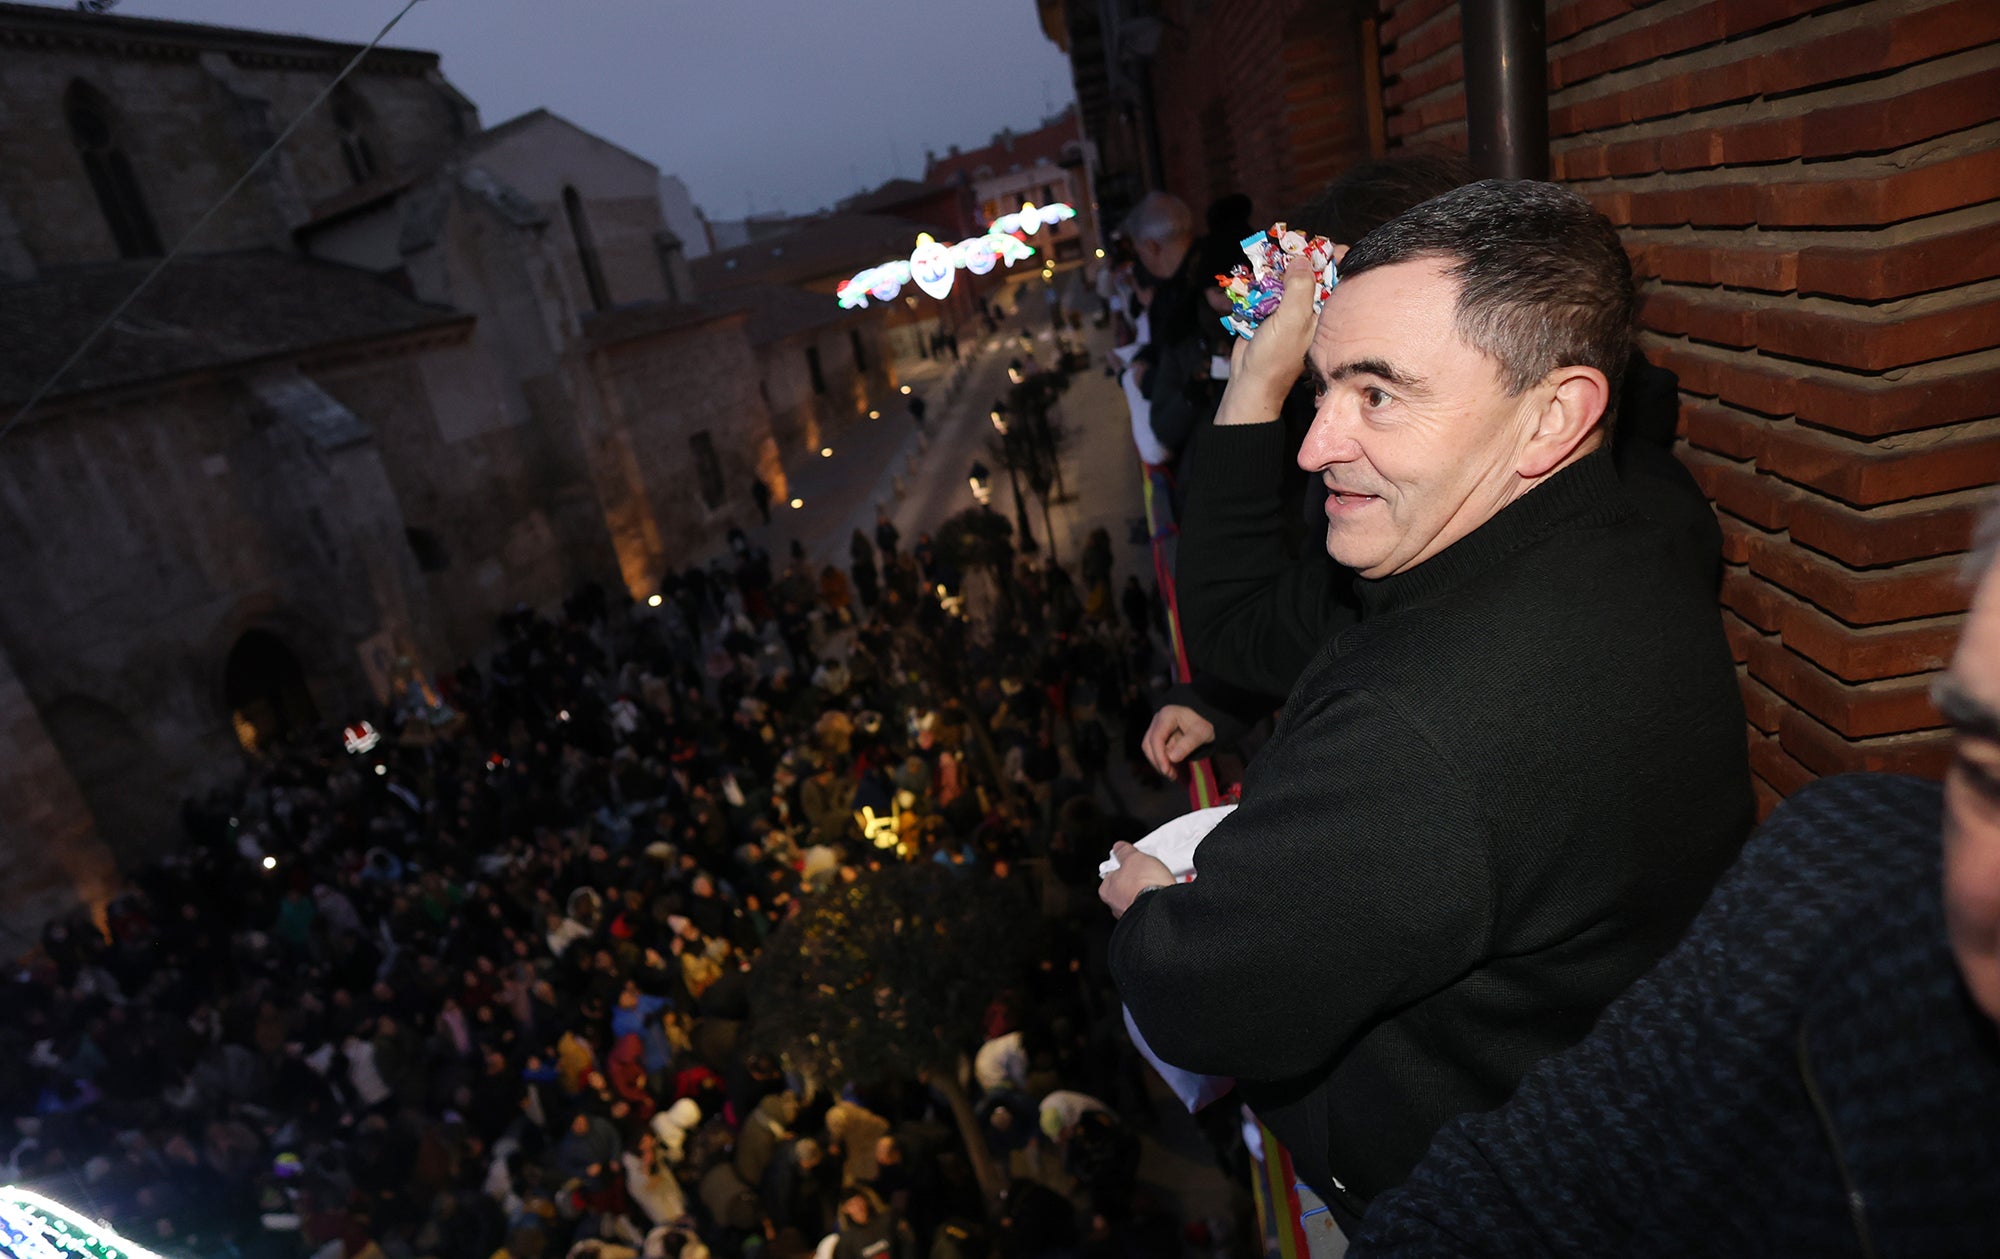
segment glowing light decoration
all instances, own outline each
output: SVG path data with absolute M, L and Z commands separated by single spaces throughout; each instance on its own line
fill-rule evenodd
M 920 235 L 910 259 L 911 276 L 914 283 L 929 296 L 941 300 L 949 294 L 954 282 L 956 271 L 948 248 L 940 244 L 926 232 Z
M 345 727 L 343 734 L 343 744 L 348 753 L 358 755 L 372 751 L 380 742 L 381 736 L 372 723 L 364 720 Z
M 1024 202 L 1020 211 L 997 218 L 989 229 L 989 234 L 1011 234 L 1017 232 L 1032 236 L 1036 234 L 1042 226 L 1049 226 L 1076 218 L 1076 211 L 1070 206 L 1061 202 L 1037 208 L 1032 202 Z
M 905 284 L 914 283 L 927 294 L 941 299 L 948 294 L 954 282 L 956 269 L 963 268 L 977 275 L 987 273 L 1003 261 L 1008 267 L 1035 254 L 1035 250 L 1017 237 L 990 230 L 987 234 L 947 246 L 922 233 L 910 258 L 896 260 L 863 270 L 838 286 L 835 294 L 843 310 L 868 306 L 870 299 L 887 302 L 896 299 Z
M 0 1189 L 0 1254 L 17 1259 L 160 1259 L 157 1254 L 130 1242 L 104 1225 L 96 1224 L 57 1203 L 23 1188 L 8 1186 Z

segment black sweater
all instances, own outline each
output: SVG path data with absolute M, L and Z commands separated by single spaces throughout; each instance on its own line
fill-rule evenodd
M 1110 958 L 1122 993 L 1147 1041 L 1169 1063 L 1240 1080 L 1244 1096 L 1291 1150 L 1303 1180 L 1350 1213 L 1406 1175 L 1444 1119 L 1501 1104 L 1529 1065 L 1584 1036 L 1598 1012 L 1672 946 L 1746 836 L 1753 815 L 1740 695 L 1712 593 L 1675 538 L 1633 507 L 1601 451 L 1559 472 L 1452 547 L 1402 575 L 1356 583 L 1360 614 L 1312 659 L 1245 780 L 1242 806 L 1203 842 L 1194 882 L 1144 894 L 1117 925 Z M 1239 523 L 1235 541 L 1243 568 L 1282 562 L 1268 529 Z

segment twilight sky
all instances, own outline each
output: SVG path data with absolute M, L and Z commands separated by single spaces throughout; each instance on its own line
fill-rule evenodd
M 712 219 L 741 218 L 747 210 L 805 212 L 896 175 L 920 177 L 925 149 L 983 145 L 1003 125 L 1025 130 L 1073 97 L 1067 60 L 1040 32 L 1034 0 L 422 0 L 385 42 L 440 52 L 446 76 L 476 103 L 489 127 L 541 105 L 679 175 Z M 212 23 L 363 43 L 403 6 L 399 0 L 121 0 L 117 14 Z

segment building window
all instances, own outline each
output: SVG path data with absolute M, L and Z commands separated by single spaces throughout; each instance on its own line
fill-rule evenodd
M 817 347 L 806 347 L 805 352 L 807 366 L 814 393 L 823 396 L 828 392 Z
M 725 498 L 725 488 L 721 466 L 709 432 L 703 431 L 693 435 L 690 440 L 701 496 L 708 509 L 713 511 L 723 505 Z
M 331 100 L 331 116 L 337 132 L 344 161 L 352 182 L 356 184 L 363 183 L 378 173 L 378 167 L 368 135 L 373 123 L 372 113 L 364 101 L 344 83 L 334 93 Z
M 565 187 L 562 196 L 564 208 L 583 270 L 594 310 L 603 311 L 610 308 L 609 293 L 597 250 L 581 198 L 573 187 Z
M 869 369 L 869 363 L 862 337 L 858 329 L 849 329 L 849 339 L 857 372 L 866 373 Z
M 128 158 L 118 144 L 109 102 L 97 91 L 80 81 L 71 84 L 65 98 L 65 116 L 72 138 L 122 258 L 155 257 L 164 251 Z

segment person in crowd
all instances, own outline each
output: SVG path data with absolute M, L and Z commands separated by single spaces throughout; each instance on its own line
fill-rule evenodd
M 1180 309 L 1189 293 L 1181 273 L 1194 239 L 1192 214 L 1185 202 L 1169 193 L 1155 191 L 1140 199 L 1128 216 L 1121 230 L 1134 249 L 1131 273 L 1132 299 L 1140 310 L 1133 316 L 1132 339 L 1117 352 L 1122 362 L 1121 384 L 1127 400 L 1135 446 L 1143 463 L 1164 468 L 1173 462 L 1174 449 L 1163 441 L 1152 425 L 1149 387 L 1157 374 L 1162 349 L 1153 320 L 1156 309 L 1161 316 Z
M 1344 256 L 1341 281 L 1315 320 L 1309 267 L 1293 265 L 1279 310 L 1237 349 L 1216 426 L 1246 425 L 1280 440 L 1276 417 L 1304 364 L 1322 397 L 1298 460 L 1327 487 L 1325 549 L 1356 574 L 1357 622 L 1326 643 L 1294 687 L 1274 735 L 1244 777 L 1241 805 L 1203 840 L 1192 883 L 1127 845 L 1100 893 L 1120 919 L 1111 943 L 1111 968 L 1140 1031 L 1166 1063 L 1228 1078 L 1292 1152 L 1300 1175 L 1349 1224 L 1407 1174 L 1445 1119 L 1500 1104 L 1530 1064 L 1582 1038 L 1598 1012 L 1672 946 L 1741 844 L 1753 816 L 1740 695 L 1707 577 L 1672 532 L 1637 509 L 1614 473 L 1605 443 L 1633 343 L 1631 267 L 1613 229 L 1578 195 L 1544 183 L 1488 181 L 1430 200 L 1370 234 Z M 1252 511 L 1210 523 L 1234 550 L 1242 582 L 1260 587 L 1285 564 L 1275 493 Z
M 1944 783 L 1884 774 L 1845 775 L 1813 783 L 1784 802 L 1750 841 L 1681 945 L 1608 1010 L 1583 1043 L 1531 1070 L 1505 1107 L 1448 1124 L 1405 1184 L 1375 1203 L 1349 1254 L 1370 1256 L 1679 1254 L 1987 1256 L 2000 1236 L 2000 567 L 2000 503 L 1993 505 L 1966 569 L 1977 588 L 1952 664 L 1934 694 L 1953 732 L 1954 756 Z

